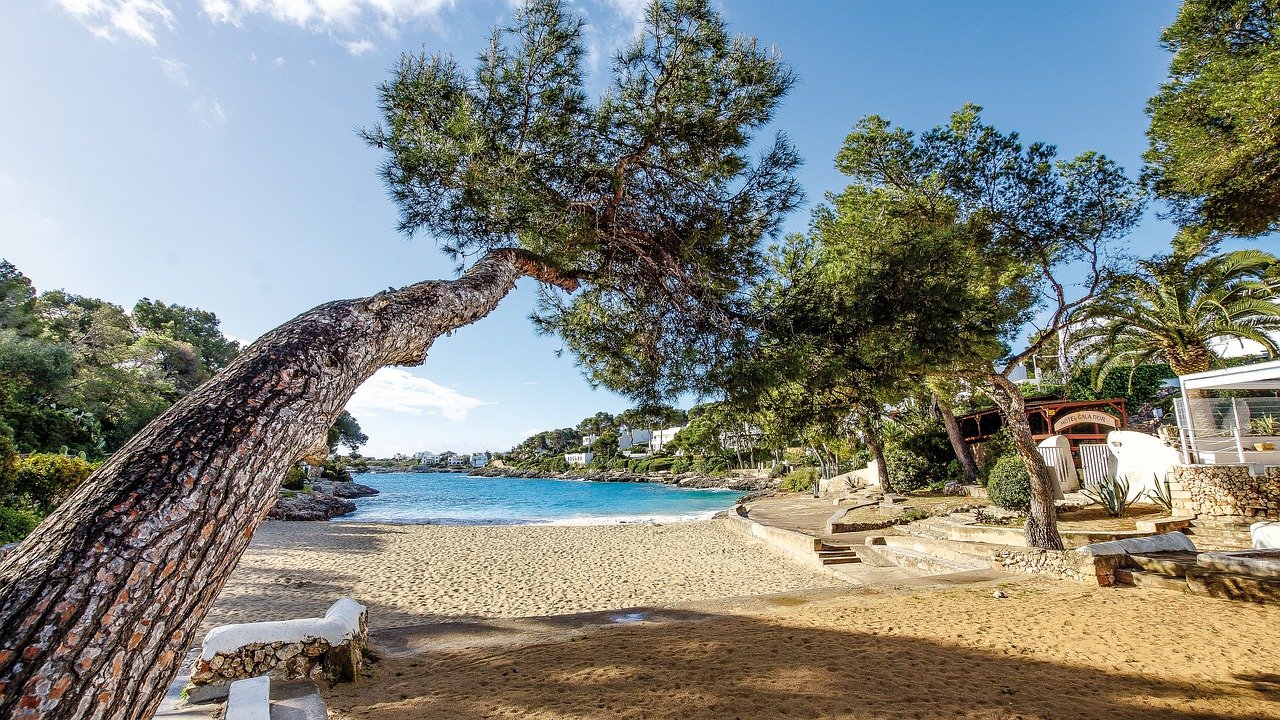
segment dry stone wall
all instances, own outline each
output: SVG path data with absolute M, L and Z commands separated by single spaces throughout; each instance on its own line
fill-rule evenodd
M 1177 465 L 1172 468 L 1169 477 L 1175 514 L 1197 517 L 1232 517 L 1280 519 L 1280 467 L 1268 467 L 1264 475 L 1252 476 L 1247 465 Z

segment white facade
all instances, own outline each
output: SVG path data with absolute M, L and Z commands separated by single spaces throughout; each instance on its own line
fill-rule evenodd
M 659 430 L 653 433 L 649 441 L 650 452 L 659 452 L 665 445 L 671 441 L 678 432 L 684 429 L 684 426 L 678 426 Z
M 564 455 L 566 462 L 571 465 L 586 465 L 590 463 L 595 455 L 591 452 L 583 452 L 581 453 L 569 453 Z
M 439 462 L 439 455 L 431 452 L 422 452 L 417 454 L 417 459 L 424 464 L 434 464 Z
M 467 461 L 464 457 L 456 455 L 448 459 L 448 465 L 451 467 L 460 467 L 466 465 Z
M 471 466 L 476 468 L 483 467 L 489 463 L 490 459 L 490 454 L 486 452 L 472 454 L 470 457 L 470 462 Z

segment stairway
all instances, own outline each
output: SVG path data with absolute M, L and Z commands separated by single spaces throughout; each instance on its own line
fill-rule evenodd
M 863 562 L 856 551 L 848 546 L 833 545 L 823 542 L 817 552 L 819 558 L 822 565 L 827 566 Z
M 910 568 L 930 574 L 944 574 L 991 569 L 991 561 L 983 548 L 975 544 L 969 544 L 922 536 L 884 536 L 868 538 L 867 544 L 856 549 L 865 563 L 881 567 L 897 566 Z
M 1203 551 L 1223 551 L 1249 549 L 1253 546 L 1248 528 L 1256 519 L 1243 517 L 1233 518 L 1215 518 L 1201 517 L 1195 519 L 1189 527 L 1182 531 L 1190 537 L 1197 548 Z
M 1267 567 L 1268 562 L 1250 563 L 1252 553 L 1243 552 L 1219 553 L 1186 553 L 1159 553 L 1130 555 L 1127 567 L 1116 570 L 1116 580 L 1122 584 L 1151 589 L 1167 590 L 1218 598 L 1267 604 L 1280 604 L 1280 578 L 1274 566 Z M 1255 572 L 1248 572 L 1250 564 L 1254 566 Z

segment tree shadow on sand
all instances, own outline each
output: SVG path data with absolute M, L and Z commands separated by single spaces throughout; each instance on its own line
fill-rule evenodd
M 516 647 L 485 647 L 411 655 L 393 653 L 372 667 L 372 676 L 352 685 L 338 685 L 327 692 L 334 717 L 391 719 L 516 717 L 549 718 L 835 718 L 855 720 L 914 718 L 922 720 L 1014 718 L 1068 720 L 1163 720 L 1280 718 L 1274 662 L 1262 657 L 1254 673 L 1222 674 L 1193 682 L 1162 672 L 1144 672 L 1141 668 L 1160 667 L 1160 660 L 1133 664 L 1134 670 L 1070 664 L 1031 653 L 1029 648 L 966 647 L 902 636 L 772 624 L 752 616 L 688 614 L 679 622 L 626 624 L 572 634 L 547 642 Z M 397 643 L 408 646 L 402 630 Z

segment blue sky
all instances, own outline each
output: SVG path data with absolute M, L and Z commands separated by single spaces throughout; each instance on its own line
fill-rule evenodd
M 376 122 L 375 91 L 399 52 L 426 47 L 470 59 L 511 7 L 505 0 L 33 0 L 0 4 L 0 251 L 44 289 L 62 288 L 131 306 L 141 296 L 212 310 L 235 337 L 250 339 L 319 303 L 452 274 L 453 268 L 426 237 L 409 242 L 394 231 L 395 211 L 376 175 L 379 154 L 363 146 L 354 129 Z M 930 128 L 967 100 L 983 105 L 987 121 L 1057 145 L 1067 155 L 1096 148 L 1136 173 L 1145 144 L 1144 104 L 1167 73 L 1168 55 L 1158 47 L 1159 33 L 1177 14 L 1174 0 L 997 2 L 800 0 L 722 0 L 723 12 L 735 30 L 778 46 L 801 78 L 773 125 L 791 136 L 807 163 L 800 174 L 812 202 L 845 184 L 831 160 L 856 118 L 876 112 L 912 129 Z M 598 410 L 620 411 L 626 400 L 588 387 L 554 338 L 535 338 L 526 319 L 535 293 L 526 280 L 491 316 L 436 343 L 424 367 L 384 371 L 359 392 L 350 407 L 370 436 L 369 453 L 507 448 L 533 431 L 569 425 Z M 631 34 L 641 0 L 574 0 L 591 24 L 588 40 L 600 74 L 607 70 L 609 50 Z M 1152 216 L 1128 239 L 1136 255 L 1163 249 L 1172 229 Z M 793 215 L 788 229 L 803 230 L 808 212 Z

